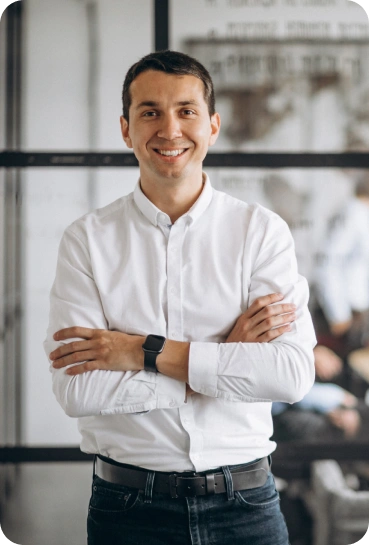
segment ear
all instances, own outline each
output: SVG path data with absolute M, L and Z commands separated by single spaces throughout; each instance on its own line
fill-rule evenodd
M 129 125 L 127 120 L 122 116 L 120 118 L 121 131 L 123 139 L 126 144 L 128 148 L 133 148 L 132 142 L 130 137 L 129 134 Z
M 221 123 L 220 117 L 218 113 L 213 114 L 210 119 L 211 128 L 211 132 L 209 140 L 209 146 L 212 146 L 216 141 L 218 137 L 220 129 Z

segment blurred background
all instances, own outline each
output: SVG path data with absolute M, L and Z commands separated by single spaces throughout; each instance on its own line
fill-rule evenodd
M 214 187 L 249 202 L 259 202 L 284 217 L 294 236 L 300 272 L 307 277 L 311 291 L 311 309 L 319 343 L 315 351 L 317 381 L 309 395 L 297 406 L 274 405 L 273 410 L 278 447 L 273 464 L 293 545 L 349 545 L 364 536 L 369 522 L 369 24 L 367 15 L 358 4 L 345 0 L 150 0 L 22 0 L 9 6 L 0 20 L 0 334 L 0 521 L 7 538 L 23 545 L 81 545 L 86 542 L 85 529 L 92 468 L 91 460 L 78 452 L 79 436 L 76 421 L 65 416 L 52 395 L 48 362 L 42 347 L 48 321 L 49 293 L 54 277 L 58 247 L 63 231 L 74 219 L 133 190 L 139 174 L 136 160 L 122 142 L 119 124 L 122 82 L 129 66 L 151 51 L 169 48 L 191 54 L 206 65 L 215 83 L 218 110 L 222 119 L 222 134 L 204 162 Z

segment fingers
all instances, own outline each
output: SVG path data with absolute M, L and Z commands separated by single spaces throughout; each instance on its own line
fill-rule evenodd
M 254 330 L 257 336 L 259 336 L 270 330 L 279 326 L 286 325 L 290 325 L 296 318 L 295 312 L 291 312 L 282 314 L 273 315 L 265 319 L 261 322 L 259 324 Z
M 74 364 L 84 362 L 87 360 L 94 360 L 96 357 L 96 352 L 92 350 L 86 350 L 81 352 L 74 352 L 68 355 L 58 359 L 53 362 L 53 368 L 58 369 Z
M 74 341 L 63 345 L 62 345 L 55 350 L 49 354 L 49 358 L 53 361 L 65 356 L 74 352 L 86 350 L 92 348 L 92 341 Z
M 255 299 L 248 309 L 245 314 L 247 314 L 249 318 L 253 316 L 259 312 L 267 306 L 277 302 L 283 299 L 285 297 L 279 293 L 273 293 L 265 296 L 262 296 Z
M 264 308 L 257 313 L 250 319 L 250 325 L 252 328 L 256 328 L 260 325 L 262 325 L 264 329 L 259 332 L 261 333 L 274 326 L 282 324 L 288 321 L 290 316 L 296 309 L 296 304 L 279 304 L 268 306 Z M 282 316 L 282 322 L 274 319 L 278 316 Z M 285 319 L 283 320 L 284 315 Z
M 100 370 L 105 368 L 104 367 L 101 362 L 97 360 L 93 360 L 91 361 L 87 361 L 81 365 L 77 365 L 66 370 L 66 374 L 73 376 L 79 375 L 85 373 L 89 371 L 92 371 L 100 369 Z
M 288 332 L 292 329 L 290 324 L 286 324 L 286 325 L 270 330 L 258 337 L 256 342 L 269 342 L 275 339 L 280 336 L 284 333 Z
M 96 331 L 100 331 L 95 329 L 76 326 L 58 330 L 53 336 L 54 340 L 64 340 L 77 337 L 78 338 L 91 339 L 96 332 Z

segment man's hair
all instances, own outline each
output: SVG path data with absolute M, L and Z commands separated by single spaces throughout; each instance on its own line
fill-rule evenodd
M 149 54 L 145 56 L 129 68 L 124 81 L 122 94 L 123 110 L 123 116 L 128 122 L 129 118 L 129 110 L 132 100 L 130 92 L 130 85 L 138 75 L 145 71 L 152 70 L 177 75 L 191 75 L 200 79 L 204 85 L 204 98 L 207 104 L 210 117 L 215 113 L 215 96 L 213 84 L 210 74 L 204 66 L 194 58 L 180 52 L 168 50 L 164 50 Z

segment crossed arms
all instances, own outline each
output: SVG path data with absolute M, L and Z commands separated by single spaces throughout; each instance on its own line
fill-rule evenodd
M 62 341 L 72 338 L 83 338 L 84 340 L 67 343 L 50 353 L 49 357 L 53 362 L 53 368 L 58 369 L 73 365 L 66 370 L 67 374 L 73 376 L 90 371 L 98 370 L 121 371 L 141 371 L 144 367 L 144 362 L 142 345 L 146 337 L 131 335 L 120 332 L 87 328 L 77 326 L 63 329 L 55 333 L 54 340 Z M 245 313 L 240 316 L 227 338 L 225 343 L 238 342 L 246 343 L 255 342 L 269 342 L 291 329 L 290 323 L 296 319 L 296 304 L 274 304 L 283 299 L 283 294 L 271 294 L 256 299 Z M 189 382 L 188 369 L 190 343 L 167 340 L 164 350 L 157 358 L 157 368 L 160 373 L 183 382 Z
M 157 359 L 158 375 L 143 370 L 143 355 L 142 346 L 145 337 L 109 330 L 100 296 L 96 286 L 87 248 L 83 242 L 71 232 L 67 232 L 62 241 L 56 280 L 51 295 L 51 318 L 45 349 L 52 362 L 53 388 L 57 399 L 66 413 L 74 417 L 141 412 L 154 409 L 179 407 L 186 402 L 186 391 L 226 399 L 233 402 L 283 401 L 292 403 L 301 399 L 310 388 L 314 379 L 313 348 L 315 344 L 315 337 L 307 308 L 308 292 L 306 281 L 297 274 L 292 239 L 278 243 L 278 235 L 275 224 L 272 233 L 265 238 L 268 245 L 267 259 L 260 258 L 249 286 L 249 308 L 239 317 L 222 342 L 180 342 L 168 339 L 164 351 Z M 270 256 L 269 240 L 275 256 Z M 274 275 L 270 268 L 272 262 Z

